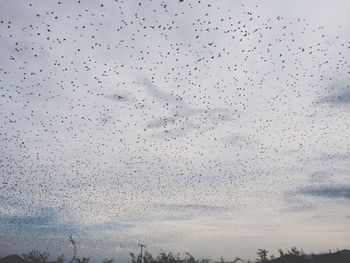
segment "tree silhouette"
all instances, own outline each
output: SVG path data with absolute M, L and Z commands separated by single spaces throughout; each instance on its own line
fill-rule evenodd
M 236 256 L 233 261 L 232 263 L 239 263 L 237 262 L 242 261 L 243 263 L 243 259 L 241 259 L 241 258 Z
M 292 247 L 288 252 L 287 251 L 288 255 L 298 256 L 302 256 L 304 254 L 302 249 L 300 249 L 300 250 L 295 247 Z
M 268 261 L 267 257 L 268 251 L 265 249 L 258 249 L 258 250 L 256 254 L 258 255 L 258 261 L 261 262 L 266 262 Z
M 33 250 L 29 252 L 21 255 L 26 263 L 48 263 L 48 261 L 49 253 L 45 252 L 41 252 L 37 250 Z M 64 263 L 64 255 L 62 254 L 56 259 L 55 263 Z
M 41 253 L 41 252 L 37 250 L 33 250 L 28 253 L 22 255 L 23 258 L 26 262 L 31 263 L 47 263 L 48 261 L 49 254 L 46 252 Z

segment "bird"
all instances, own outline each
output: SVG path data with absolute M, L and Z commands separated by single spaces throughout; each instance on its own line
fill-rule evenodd
M 350 156 L 349 123 L 350 91 L 350 43 L 347 24 L 338 25 L 320 17 L 322 12 L 306 15 L 295 7 L 273 11 L 267 3 L 255 4 L 199 0 L 174 2 L 149 0 L 140 2 L 111 0 L 93 1 L 30 1 L 7 3 L 0 12 L 0 183 L 0 217 L 2 237 L 11 243 L 16 235 L 18 246 L 64 246 L 67 236 L 74 234 L 85 237 L 85 246 L 90 249 L 112 249 L 115 244 L 123 244 L 122 250 L 131 248 L 139 243 L 171 245 L 179 240 L 190 241 L 187 230 L 198 229 L 198 236 L 214 243 L 217 233 L 228 233 L 236 242 L 238 233 L 263 240 L 266 233 L 281 233 L 281 225 L 274 221 L 277 217 L 289 219 L 300 212 L 328 210 L 320 200 L 325 197 L 335 203 L 347 189 L 339 186 L 347 185 L 348 163 Z M 246 227 L 261 224 L 264 229 Z M 253 221 L 258 213 L 261 223 Z M 318 222 L 316 213 L 311 222 Z M 296 233 L 301 229 L 292 224 Z

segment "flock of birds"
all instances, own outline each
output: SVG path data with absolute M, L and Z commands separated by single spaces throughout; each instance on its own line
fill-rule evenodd
M 312 179 L 321 185 L 344 183 L 349 169 L 348 158 L 323 158 L 325 154 L 347 156 L 350 151 L 349 127 L 350 87 L 350 38 L 346 28 L 310 23 L 307 18 L 292 16 L 271 16 L 264 11 L 264 6 L 213 1 L 162 1 L 158 0 L 132 1 L 113 0 L 91 1 L 84 0 L 64 1 L 2 1 L 0 9 L 0 223 L 5 240 L 15 240 L 17 234 L 30 230 L 33 225 L 50 224 L 36 219 L 49 218 L 66 234 L 83 226 L 108 221 L 162 220 L 175 212 L 178 218 L 189 219 L 195 216 L 233 216 L 255 206 L 260 200 L 269 200 L 262 209 L 272 211 L 286 206 L 282 198 L 284 191 L 296 189 Z M 22 235 L 30 243 L 34 236 Z M 321 173 L 323 180 L 310 176 Z M 53 229 L 46 228 L 49 235 Z

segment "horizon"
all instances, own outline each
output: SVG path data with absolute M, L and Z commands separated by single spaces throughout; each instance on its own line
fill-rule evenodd
M 258 1 L 202 0 L 190 1 L 54 0 L 0 0 L 0 256 L 10 251 L 21 253 L 33 249 L 70 252 L 68 237 L 72 235 L 79 244 L 81 253 L 97 258 L 115 254 L 116 261 L 128 258 L 128 253 L 138 251 L 138 243 L 146 244 L 152 254 L 159 250 L 191 253 L 198 258 L 238 257 L 254 259 L 256 250 L 263 247 L 271 252 L 296 246 L 309 251 L 324 251 L 347 247 L 350 242 L 350 62 L 350 24 L 348 16 L 350 2 L 346 0 L 325 1 L 279 0 Z
M 199 258 L 189 252 L 180 253 L 176 252 L 159 250 L 158 252 L 154 253 L 149 252 L 144 248 L 142 255 L 149 254 L 155 259 L 163 253 L 166 255 L 171 255 L 180 259 L 184 259 L 189 256 L 198 262 L 202 262 L 202 260 L 209 260 L 209 262 L 237 262 L 234 260 L 238 259 L 238 261 L 247 262 L 255 262 L 254 260 L 260 261 L 256 258 L 259 258 L 257 252 L 260 250 L 264 250 L 266 253 L 266 258 L 268 261 L 282 257 L 282 256 L 295 255 L 303 257 L 311 255 L 319 256 L 318 255 L 336 254 L 340 252 L 349 252 L 350 257 L 350 249 L 340 249 L 338 248 L 335 250 L 328 249 L 327 251 L 313 251 L 307 252 L 300 248 L 295 246 L 287 249 L 282 249 L 280 248 L 275 251 L 270 251 L 263 249 L 257 249 L 255 254 L 255 258 L 244 258 L 237 256 L 239 255 L 230 256 L 226 258 L 222 256 L 218 258 L 211 258 L 207 257 Z M 101 261 L 106 260 L 112 260 L 112 262 L 132 262 L 133 255 L 138 261 L 141 254 L 141 251 L 135 252 L 129 252 L 127 258 L 118 258 L 116 261 L 114 257 L 104 255 L 98 258 L 83 254 L 79 253 L 79 249 L 76 242 L 74 240 L 77 251 L 76 258 L 74 257 L 73 246 L 71 242 L 71 253 L 66 254 L 57 252 L 52 254 L 47 251 L 42 251 L 34 249 L 20 254 L 9 254 L 5 256 L 0 255 L 0 259 L 13 256 L 18 256 L 24 258 L 31 252 L 38 252 L 44 255 L 43 253 L 48 253 L 46 254 L 48 262 L 56 262 L 57 258 L 62 257 L 64 262 L 68 261 L 70 262 L 74 261 L 74 258 L 78 260 L 82 258 L 87 258 L 89 262 L 99 260 Z

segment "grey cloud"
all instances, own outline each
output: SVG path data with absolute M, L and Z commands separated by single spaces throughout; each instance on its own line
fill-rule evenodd
M 172 128 L 171 125 L 165 126 L 162 127 L 166 129 L 164 130 L 159 130 L 154 132 L 153 137 L 159 139 L 164 139 L 177 138 L 184 137 L 195 132 L 198 134 L 202 134 L 208 131 L 215 129 L 216 125 L 221 122 L 215 122 L 215 120 L 212 120 L 212 121 L 205 124 L 199 122 L 195 119 L 191 119 L 184 122 L 176 123 L 172 123 L 175 124 Z
M 350 186 L 328 186 L 324 187 L 310 187 L 302 189 L 298 192 L 304 195 L 308 195 L 318 197 L 325 197 L 335 199 L 341 198 L 350 199 Z
M 222 206 L 209 205 L 191 204 L 160 204 L 153 206 L 156 208 L 170 210 L 191 210 L 204 211 L 208 210 L 215 211 L 224 211 L 226 208 Z
M 282 212 L 302 212 L 312 210 L 316 208 L 316 205 L 309 201 L 299 195 L 298 195 L 293 191 L 286 191 L 283 196 L 284 207 L 283 207 L 279 210 Z
M 350 159 L 350 153 L 335 153 L 333 154 L 322 154 L 320 158 L 322 160 L 345 160 Z
M 187 109 L 176 113 L 172 116 L 165 117 L 160 119 L 149 122 L 148 128 L 155 128 L 164 127 L 173 124 L 178 124 L 175 122 L 179 121 L 179 123 L 188 123 L 190 120 L 195 121 L 192 119 L 199 118 L 203 118 L 206 122 L 213 123 L 225 122 L 231 120 L 231 116 L 229 116 L 228 111 L 224 109 Z M 201 125 L 206 126 L 202 123 L 201 121 Z
M 117 221 L 108 221 L 100 223 L 96 224 L 93 224 L 86 226 L 87 231 L 88 230 L 97 231 L 109 231 L 116 230 L 129 229 L 135 226 L 133 225 L 135 224 L 121 222 Z
M 344 90 L 343 86 L 336 84 L 338 85 L 334 85 L 333 84 L 332 89 L 340 90 L 335 93 L 331 95 L 327 96 L 324 97 L 319 100 L 319 103 L 324 103 L 336 105 L 345 105 L 350 104 L 350 87 L 348 84 Z
M 315 206 L 312 204 L 308 202 L 302 201 L 300 200 L 299 202 L 295 201 L 294 202 L 294 203 L 286 205 L 286 206 L 279 211 L 283 212 L 302 212 L 310 210 L 315 209 Z
M 4 233 L 9 233 L 9 235 L 24 235 L 29 236 L 38 231 L 40 231 L 43 238 L 52 235 L 69 235 L 77 232 L 77 226 L 73 223 L 64 223 L 60 222 L 59 216 L 58 212 L 51 208 L 42 208 L 35 211 L 31 214 L 19 215 L 8 215 L 0 214 L 0 224 Z
M 25 226 L 23 225 L 40 226 L 44 226 L 54 222 L 52 216 L 8 216 L 4 215 L 0 217 L 0 222 L 3 224 L 9 224 L 18 225 Z
M 179 221 L 197 218 L 197 217 L 202 216 L 216 216 L 221 215 L 230 209 L 229 207 L 212 205 L 200 204 L 173 204 L 159 203 L 144 207 L 144 210 L 122 217 L 120 222 L 129 222 L 120 227 L 124 228 L 122 229 L 131 228 L 139 224 L 150 223 L 160 221 Z
M 202 132 L 204 132 L 214 128 L 217 124 L 229 121 L 231 121 L 233 116 L 237 114 L 236 112 L 232 112 L 224 108 L 202 109 L 204 108 L 196 109 L 191 107 L 184 102 L 182 97 L 176 96 L 162 91 L 154 84 L 150 81 L 146 79 L 143 83 L 147 89 L 148 93 L 161 104 L 166 103 L 172 112 L 168 115 L 159 118 L 149 122 L 147 128 L 154 129 L 163 128 L 167 130 L 165 132 L 155 132 L 153 137 L 160 138 L 167 138 L 173 136 L 180 137 L 185 136 L 196 130 Z
M 143 82 L 149 94 L 160 102 L 166 103 L 170 103 L 183 105 L 182 98 L 177 96 L 172 95 L 165 92 L 160 89 L 153 83 L 147 79 L 143 81 Z
M 160 118 L 156 120 L 149 122 L 148 127 L 149 128 L 153 129 L 158 128 L 163 126 L 164 127 L 168 125 L 170 123 L 175 123 L 176 120 L 180 118 L 177 115 L 176 118 L 172 117 L 168 117 Z
M 317 172 L 313 172 L 309 177 L 310 182 L 322 182 L 328 179 L 331 175 L 330 173 L 323 171 L 315 171 Z
M 192 219 L 203 216 L 207 217 L 214 216 L 216 217 L 223 214 L 229 208 L 222 206 L 211 205 L 197 204 L 155 204 L 157 205 L 152 205 L 151 209 L 161 215 L 159 219 L 163 221 L 172 220 L 170 221 L 177 220 L 185 220 Z
M 307 187 L 302 187 L 295 191 L 285 191 L 283 200 L 285 205 L 280 211 L 283 212 L 301 212 L 316 209 L 317 205 L 315 198 L 345 199 L 350 199 L 350 186 L 309 186 Z M 319 175 L 323 176 L 323 172 L 317 172 L 312 175 L 319 176 Z
M 226 143 L 233 145 L 241 145 L 239 144 L 249 145 L 251 144 L 258 143 L 258 141 L 256 139 L 249 135 L 236 134 L 232 134 L 232 135 L 227 136 L 223 138 L 223 142 Z
M 108 96 L 108 98 L 114 101 L 119 102 L 126 102 L 130 101 L 130 99 L 127 95 L 121 94 L 115 94 Z
M 283 199 L 284 203 L 284 207 L 279 211 L 284 212 L 302 212 L 311 210 L 316 209 L 318 205 L 315 200 L 311 199 L 312 197 L 321 198 L 341 199 L 345 198 L 346 199 L 350 199 L 350 186 L 311 186 L 309 187 L 303 187 L 298 190 L 294 191 L 285 191 Z M 317 172 L 313 174 L 318 174 Z

